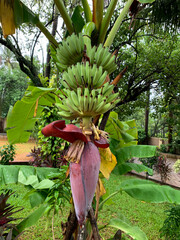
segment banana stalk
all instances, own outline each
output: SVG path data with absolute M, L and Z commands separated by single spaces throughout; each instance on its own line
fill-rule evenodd
M 113 27 L 110 32 L 105 42 L 104 46 L 107 47 L 111 46 L 112 43 L 119 28 L 121 24 L 123 19 L 128 12 L 130 7 L 132 4 L 134 0 L 128 0 L 125 6 L 121 12 Z
M 82 0 L 82 3 L 84 10 L 86 21 L 87 22 L 92 22 L 92 16 L 91 9 L 90 8 L 87 0 Z
M 95 22 L 97 30 L 101 29 L 100 28 L 103 17 L 104 2 L 104 0 L 98 0 L 96 6 L 96 13 L 95 11 L 96 17 L 96 24 Z
M 70 17 L 69 14 L 68 14 L 66 9 L 62 0 L 54 0 L 54 2 L 56 5 L 66 25 L 68 30 L 69 34 L 72 34 L 74 31 L 73 25 Z
M 58 47 L 58 43 L 55 39 L 50 33 L 47 29 L 46 27 L 45 29 L 45 27 L 40 21 L 36 23 L 36 25 L 42 32 L 47 38 L 49 41 L 50 42 L 51 42 L 56 49 Z
M 100 29 L 99 37 L 98 41 L 99 43 L 103 43 L 106 35 L 109 24 L 114 11 L 116 5 L 118 0 L 111 0 L 110 4 L 104 17 L 101 24 Z

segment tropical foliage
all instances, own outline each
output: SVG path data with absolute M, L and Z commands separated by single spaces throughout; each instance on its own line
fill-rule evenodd
M 82 0 L 82 9 L 76 6 L 71 18 L 62 0 L 53 0 L 63 19 L 67 29 L 63 39 L 60 44 L 42 23 L 37 15 L 32 12 L 25 4 L 18 0 L 8 2 L 4 0 L 1 4 L 0 17 L 2 25 L 3 35 L 7 39 L 4 43 L 19 55 L 8 40 L 8 35 L 13 34 L 16 28 L 23 23 L 35 24 L 50 42 L 51 55 L 58 72 L 56 79 L 58 83 L 51 81 L 47 85 L 47 79 L 37 75 L 32 63 L 23 59 L 23 66 L 28 67 L 26 71 L 31 80 L 23 98 L 16 103 L 9 111 L 7 124 L 8 132 L 8 138 L 11 143 L 26 142 L 29 138 L 35 124 L 46 110 L 56 106 L 60 117 L 67 120 L 52 121 L 42 129 L 42 134 L 46 137 L 58 137 L 71 143 L 65 157 L 69 162 L 69 170 L 67 166 L 59 168 L 38 168 L 27 166 L 0 166 L 1 184 L 20 183 L 30 187 L 30 196 L 31 206 L 39 206 L 32 214 L 21 222 L 13 232 L 14 236 L 36 222 L 43 214 L 52 211 L 55 215 L 63 206 L 63 200 L 70 201 L 70 186 L 73 199 L 73 207 L 64 230 L 64 239 L 69 239 L 79 228 L 78 240 L 83 238 L 85 228 L 89 229 L 87 239 L 100 239 L 96 222 L 99 206 L 100 197 L 105 191 L 101 179 L 104 177 L 108 179 L 112 170 L 119 174 L 123 174 L 133 169 L 138 172 L 145 171 L 152 175 L 152 170 L 145 166 L 140 166 L 126 161 L 134 157 L 152 157 L 155 153 L 155 147 L 137 145 L 137 129 L 134 120 L 123 122 L 118 119 L 117 113 L 112 112 L 109 116 L 105 131 L 98 128 L 99 123 L 103 123 L 102 114 L 110 113 L 112 109 L 121 104 L 121 100 L 117 86 L 126 70 L 116 75 L 112 73 L 117 69 L 116 60 L 117 50 L 113 54 L 110 48 L 124 18 L 130 10 L 132 19 L 145 4 L 154 2 L 154 0 L 130 0 L 126 1 L 121 12 L 117 17 L 112 27 L 108 29 L 111 18 L 116 7 L 117 1 L 111 1 L 108 7 L 104 12 L 104 1 L 93 0 L 92 12 L 87 0 Z M 134 198 L 143 201 L 158 203 L 162 202 L 179 203 L 180 195 L 179 191 L 166 186 L 160 186 L 152 182 L 135 179 L 130 179 L 121 183 L 118 192 L 124 191 Z M 148 239 L 143 232 L 130 224 L 122 215 L 120 219 L 112 219 L 109 225 L 125 232 L 134 239 Z M 130 91 L 125 91 L 127 98 L 132 95 Z M 95 200 L 95 214 L 92 207 Z M 144 89 L 149 88 L 149 83 Z M 94 198 L 95 190 L 97 196 Z M 110 138 L 108 142 L 108 132 Z M 29 72 L 28 68 L 33 70 Z

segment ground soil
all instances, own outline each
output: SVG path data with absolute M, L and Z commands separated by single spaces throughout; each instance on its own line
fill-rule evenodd
M 23 161 L 29 161 L 30 159 L 31 158 L 26 156 L 31 152 L 31 148 L 32 150 L 36 144 L 35 140 L 30 140 L 29 142 L 21 144 L 15 144 L 15 148 L 16 154 L 14 160 L 15 161 L 21 162 L 21 161 L 25 162 Z M 0 139 L 0 146 L 1 148 L 4 144 L 5 145 L 9 144 L 7 140 L 5 139 Z

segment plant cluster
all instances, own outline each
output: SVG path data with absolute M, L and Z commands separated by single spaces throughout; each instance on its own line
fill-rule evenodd
M 154 170 L 158 173 L 159 173 L 161 177 L 161 181 L 164 182 L 166 182 L 169 177 L 170 172 L 172 171 L 170 167 L 168 166 L 171 164 L 167 163 L 167 158 L 157 152 L 156 151 L 156 155 L 152 157 L 148 158 L 141 158 L 139 159 L 143 164 L 144 165 Z
M 154 166 L 157 164 L 158 156 L 156 152 L 156 156 L 155 156 L 148 158 L 142 158 L 138 159 L 142 162 L 142 164 L 149 168 L 154 169 Z
M 64 150 L 59 151 L 57 154 L 61 156 L 56 156 L 56 160 L 52 160 L 51 155 L 45 155 L 42 150 L 42 147 L 33 147 L 35 148 L 30 150 L 32 151 L 26 156 L 31 157 L 31 160 L 29 161 L 30 165 L 37 167 L 59 167 L 65 165 L 67 165 L 68 162 L 67 161 L 64 157 L 66 151 Z
M 15 148 L 14 146 L 10 144 L 11 145 L 5 145 L 1 147 L 0 148 L 0 164 L 3 165 L 7 165 L 14 160 L 15 154 Z
M 169 210 L 166 211 L 167 217 L 163 224 L 163 226 L 160 230 L 160 237 L 164 237 L 165 239 L 166 240 L 175 240 L 180 239 L 180 205 L 174 205 L 176 206 L 172 206 Z
M 169 175 L 171 171 L 172 171 L 170 167 L 169 168 L 170 163 L 167 163 L 167 158 L 161 155 L 159 157 L 158 155 L 157 162 L 154 166 L 155 171 L 156 171 L 160 174 L 161 178 L 162 183 L 163 182 L 165 182 L 169 179 Z
M 146 138 L 146 134 L 144 129 L 140 129 L 139 131 L 138 129 L 138 144 L 143 144 L 145 142 Z
M 178 159 L 173 166 L 173 168 L 176 173 L 180 172 L 180 159 Z
M 0 198 L 0 239 L 2 240 L 6 240 L 19 239 L 17 238 L 21 235 L 20 234 L 15 238 L 14 239 L 12 235 L 13 229 L 16 229 L 16 225 L 15 223 L 11 223 L 13 220 L 13 222 L 19 219 L 13 217 L 11 216 L 18 212 L 22 210 L 22 208 L 18 209 L 12 205 L 10 205 L 7 201 L 9 198 L 13 193 L 13 192 L 8 191 L 5 193 L 1 193 Z

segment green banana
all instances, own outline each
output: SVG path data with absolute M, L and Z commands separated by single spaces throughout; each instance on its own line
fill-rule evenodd
M 119 95 L 119 93 L 115 93 L 111 95 L 107 98 L 107 102 L 111 102 L 116 99 L 117 99 L 117 98 Z
M 111 94 L 114 88 L 114 85 L 109 85 L 109 87 L 105 90 L 107 91 L 102 91 L 102 93 L 104 97 L 109 96 L 109 94 Z M 104 89 L 103 88 L 103 90 L 104 90 Z

